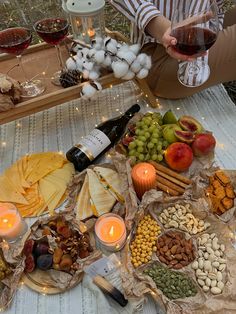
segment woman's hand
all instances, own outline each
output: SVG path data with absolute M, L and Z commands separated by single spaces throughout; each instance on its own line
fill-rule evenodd
M 177 45 L 177 40 L 175 37 L 171 36 L 171 28 L 169 27 L 164 34 L 162 38 L 162 45 L 166 48 L 166 52 L 173 58 L 179 61 L 192 61 L 199 57 L 206 55 L 206 52 L 201 53 L 197 54 L 191 56 L 182 54 L 176 51 L 175 48 L 176 43 Z

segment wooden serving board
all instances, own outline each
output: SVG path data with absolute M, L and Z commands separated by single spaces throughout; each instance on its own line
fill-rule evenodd
M 31 289 L 39 293 L 46 294 L 55 294 L 62 293 L 74 287 L 82 281 L 84 273 L 81 273 L 74 285 L 67 289 L 61 289 L 55 286 L 47 271 L 43 271 L 39 269 L 35 269 L 32 273 L 24 273 L 22 279 L 25 285 Z
M 36 76 L 36 79 L 41 79 L 46 87 L 45 92 L 38 97 L 30 98 L 25 98 L 13 108 L 4 112 L 0 112 L 0 124 L 6 123 L 55 106 L 80 97 L 80 93 L 83 83 L 72 87 L 65 88 L 51 84 L 51 77 L 53 73 L 59 70 L 59 66 L 55 48 L 45 43 L 41 43 L 30 47 L 25 51 L 22 59 L 25 71 L 29 80 Z M 17 61 L 15 57 L 7 54 L 0 54 L 0 73 L 6 73 L 11 69 L 8 75 L 21 82 L 25 81 L 24 75 L 17 65 Z M 145 80 L 134 79 L 135 83 L 140 87 L 152 107 L 157 107 L 158 104 L 156 99 L 150 90 Z M 102 76 L 99 80 L 104 89 L 113 85 L 122 84 L 123 80 L 115 78 L 112 73 Z M 66 46 L 62 45 L 61 50 L 63 59 L 66 60 L 69 56 Z

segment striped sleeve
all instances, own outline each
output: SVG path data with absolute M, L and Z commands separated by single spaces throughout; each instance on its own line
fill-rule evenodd
M 146 27 L 148 24 L 153 18 L 161 15 L 160 11 L 158 10 L 153 1 L 135 0 L 109 0 L 109 1 L 113 6 L 123 14 L 143 32 L 144 32 Z
M 224 0 L 217 0 L 218 10 L 219 27 L 220 31 L 221 30 L 223 29 L 224 15 L 225 11 L 224 13 Z

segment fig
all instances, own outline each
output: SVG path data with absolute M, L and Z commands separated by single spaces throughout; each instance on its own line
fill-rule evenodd
M 133 141 L 134 141 L 134 137 L 132 136 L 127 135 L 123 137 L 122 140 L 122 144 L 127 147 L 128 147 L 129 144 Z
M 162 130 L 163 137 L 169 144 L 170 142 L 170 144 L 178 141 L 178 139 L 175 135 L 175 131 L 178 130 L 183 130 L 176 124 L 168 124 L 164 126 L 163 127 L 163 132 Z
M 28 254 L 26 257 L 25 262 L 25 271 L 29 273 L 33 272 L 33 271 L 35 268 L 35 263 L 34 258 L 32 254 Z
M 33 239 L 28 239 L 25 243 L 24 245 L 23 252 L 25 256 L 29 256 L 27 255 L 32 254 L 34 248 L 35 242 Z
M 178 122 L 179 122 L 179 124 L 183 130 L 188 131 L 195 133 L 201 133 L 203 130 L 203 128 L 201 124 L 194 118 L 193 117 L 184 115 L 185 116 L 181 116 Z
M 41 242 L 37 243 L 37 244 L 34 250 L 34 252 L 35 256 L 37 257 L 41 255 L 47 254 L 48 252 L 49 246 L 47 242 Z
M 171 111 L 173 110 L 169 110 L 164 114 L 163 118 L 163 122 L 164 126 L 166 124 L 176 124 L 177 122 L 177 120 L 173 112 Z
M 180 130 L 175 130 L 175 134 L 176 138 L 182 142 L 189 144 L 193 142 L 194 140 L 194 134 L 192 132 Z
M 42 270 L 46 270 L 50 269 L 53 263 L 53 256 L 50 254 L 43 254 L 45 255 L 40 255 L 37 259 L 37 267 Z

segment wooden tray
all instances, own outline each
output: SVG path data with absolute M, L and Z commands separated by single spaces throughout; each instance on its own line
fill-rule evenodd
M 46 87 L 45 93 L 37 97 L 24 99 L 12 109 L 5 112 L 0 112 L 0 124 L 6 123 L 52 107 L 80 97 L 80 92 L 83 84 L 81 84 L 71 87 L 65 89 L 52 84 L 50 79 L 53 73 L 59 70 L 58 61 L 55 48 L 45 43 L 41 43 L 30 47 L 26 50 L 23 56 L 23 60 L 24 68 L 27 74 L 28 78 L 36 77 L 42 79 Z M 18 66 L 14 67 L 17 63 L 16 58 L 11 55 L 5 54 L 0 54 L 0 73 L 7 73 L 12 68 L 9 74 L 12 77 L 20 81 L 25 81 L 24 77 Z M 150 90 L 145 80 L 134 79 L 135 82 L 143 92 L 152 107 L 158 107 L 158 102 Z M 117 79 L 111 74 L 107 74 L 100 78 L 99 81 L 104 88 L 124 82 L 123 80 Z M 61 48 L 63 59 L 66 60 L 69 55 L 67 50 L 64 45 Z

